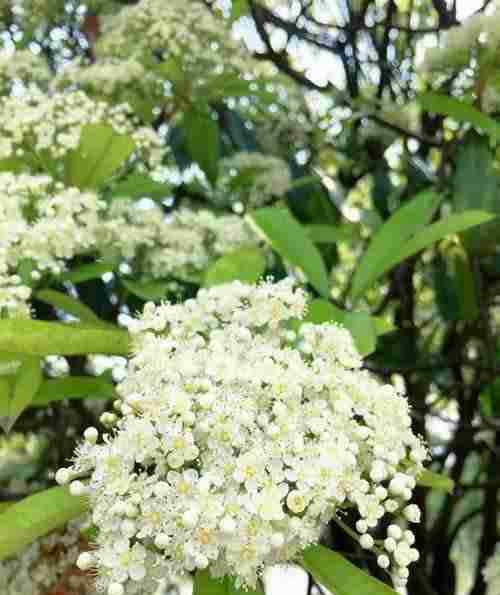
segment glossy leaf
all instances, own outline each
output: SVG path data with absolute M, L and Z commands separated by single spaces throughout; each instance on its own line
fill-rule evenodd
M 217 260 L 206 272 L 204 282 L 204 287 L 210 287 L 238 280 L 249 283 L 255 283 L 261 278 L 265 271 L 266 267 L 266 260 L 265 256 L 261 250 L 257 248 L 243 248 L 234 252 L 226 254 Z
M 435 490 L 444 491 L 449 493 L 453 493 L 454 489 L 454 481 L 450 478 L 444 475 L 435 473 L 429 470 L 425 470 L 417 477 L 417 484 L 423 487 L 427 487 Z
M 423 192 L 395 212 L 375 234 L 360 262 L 354 275 L 350 296 L 353 301 L 359 299 L 363 294 L 377 279 L 394 265 L 388 266 L 408 240 L 429 223 L 437 210 L 441 199 L 433 192 Z
M 184 115 L 184 125 L 186 137 L 186 146 L 189 153 L 192 158 L 200 167 L 204 172 L 211 183 L 214 184 L 217 178 L 218 170 L 219 146 L 219 129 L 218 124 L 211 116 L 208 110 L 193 109 Z
M 97 262 L 95 263 L 82 265 L 60 276 L 61 281 L 67 281 L 76 284 L 102 277 L 106 273 L 113 271 L 115 267 L 115 263 L 109 262 Z
M 159 200 L 165 198 L 168 194 L 168 187 L 163 183 L 157 182 L 146 175 L 137 173 L 131 175 L 124 180 L 113 187 L 110 198 L 115 199 L 129 198 L 136 199 L 145 197 Z
M 144 301 L 152 301 L 156 302 L 164 299 L 167 293 L 170 282 L 160 280 L 138 281 L 134 281 L 130 279 L 121 279 L 121 282 L 127 290 Z
M 111 325 L 102 320 L 87 306 L 80 301 L 63 293 L 50 289 L 46 289 L 35 292 L 35 298 L 69 314 L 77 318 L 83 322 L 87 322 L 96 326 L 103 326 L 110 327 Z
M 10 386 L 0 385 L 0 425 L 6 432 L 10 432 L 15 423 L 24 410 L 31 404 L 42 382 L 42 376 L 41 361 L 40 357 L 34 356 L 26 356 L 21 359 L 21 364 L 18 369 Z
M 97 328 L 83 325 L 20 319 L 0 320 L 0 351 L 11 353 L 34 355 L 48 355 L 52 354 L 67 355 L 74 355 L 96 353 L 114 355 L 129 355 L 129 336 L 127 331 L 119 329 Z
M 276 252 L 285 260 L 302 270 L 310 284 L 322 295 L 326 297 L 329 293 L 329 286 L 328 273 L 320 253 L 308 235 L 306 230 L 292 215 L 287 209 L 270 207 L 257 210 L 248 217 L 264 235 Z
M 78 148 L 69 154 L 66 165 L 66 182 L 81 189 L 98 187 L 108 180 L 127 160 L 135 150 L 135 143 L 130 136 L 117 133 L 111 125 L 97 124 L 91 124 L 85 126 L 82 130 Z
M 359 231 L 359 226 L 354 224 L 348 224 L 337 226 L 321 224 L 310 224 L 305 226 L 308 233 L 313 242 L 320 244 L 326 244 L 351 241 L 356 238 L 356 236 Z
M 471 228 L 491 221 L 495 218 L 492 214 L 476 210 L 471 210 L 466 212 L 457 214 L 453 214 L 431 225 L 413 237 L 410 241 L 406 243 L 399 255 L 393 255 L 393 257 L 389 262 L 389 268 L 391 268 L 400 262 L 414 255 L 438 241 L 450 235 L 459 233 Z
M 112 399 L 116 397 L 116 393 L 112 383 L 102 378 L 68 376 L 64 377 L 44 380 L 29 406 L 34 407 L 44 407 L 51 403 L 69 399 L 80 399 L 84 398 L 99 399 Z
M 316 580 L 336 595 L 396 595 L 395 591 L 385 584 L 369 575 L 354 565 L 339 554 L 320 545 L 316 545 L 306 549 L 302 556 L 302 565 Z
M 459 122 L 466 122 L 481 130 L 490 136 L 492 140 L 497 141 L 500 137 L 500 124 L 495 121 L 470 104 L 447 95 L 429 92 L 421 95 L 418 100 L 422 108 L 427 111 L 442 115 L 447 116 Z
M 80 516 L 86 509 L 87 503 L 85 498 L 71 496 L 66 488 L 55 487 L 28 497 L 13 505 L 0 514 L 0 561 L 19 553 L 27 546 L 37 539 L 64 525 L 70 520 Z

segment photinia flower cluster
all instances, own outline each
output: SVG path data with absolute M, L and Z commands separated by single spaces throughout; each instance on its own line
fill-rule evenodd
M 419 523 L 420 511 L 411 501 L 413 488 L 428 451 L 412 431 L 408 403 L 391 385 L 383 385 L 363 368 L 349 332 L 334 324 L 304 324 L 293 330 L 306 313 L 306 294 L 290 279 L 251 286 L 239 282 L 199 291 L 197 297 L 180 304 L 146 305 L 143 315 L 130 323 L 134 346 L 127 377 L 116 387 L 120 396 L 113 413 L 106 413 L 102 420 L 111 428 L 100 440 L 96 428 L 88 428 L 71 467 L 58 470 L 57 482 L 70 484 L 71 493 L 89 495 L 93 523 L 98 531 L 95 550 L 79 559 L 80 568 L 96 570 L 98 589 L 112 595 L 135 593 L 146 584 L 208 568 L 213 576 L 233 575 L 238 586 L 253 587 L 268 566 L 296 559 L 307 546 L 319 541 L 324 525 L 332 519 L 351 523 L 363 548 L 375 551 L 379 565 L 391 571 L 398 586 L 405 584 L 409 564 L 419 558 L 408 523 Z

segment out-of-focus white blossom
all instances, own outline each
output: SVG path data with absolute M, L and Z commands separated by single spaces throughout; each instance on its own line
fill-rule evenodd
M 0 51 L 0 94 L 4 94 L 11 91 L 16 83 L 21 83 L 25 85 L 32 83 L 40 84 L 42 85 L 47 84 L 51 77 L 51 73 L 46 60 L 41 56 L 36 54 L 29 50 L 21 50 L 13 51 L 5 49 Z
M 78 147 L 83 127 L 88 124 L 110 124 L 118 134 L 129 134 L 135 141 L 138 154 L 151 167 L 156 167 L 162 159 L 162 143 L 156 132 L 151 128 L 139 125 L 129 104 L 109 105 L 105 102 L 92 99 L 82 91 L 47 94 L 32 86 L 28 92 L 18 97 L 7 97 L 0 100 L 0 159 L 31 157 L 34 168 L 39 159 L 43 170 L 43 157 L 50 159 L 62 159 L 72 150 Z
M 377 549 L 381 567 L 390 566 L 398 586 L 406 582 L 408 565 L 419 557 L 406 522 L 418 522 L 418 507 L 409 504 L 427 450 L 412 432 L 408 403 L 391 385 L 380 384 L 370 373 L 360 370 L 361 360 L 347 331 L 333 324 L 303 324 L 298 334 L 289 332 L 288 322 L 305 316 L 306 296 L 289 278 L 275 284 L 268 282 L 253 287 L 238 282 L 199 292 L 196 298 L 177 305 L 146 305 L 143 315 L 129 325 L 135 341 L 127 378 L 117 387 L 121 400 L 115 429 L 96 444 L 94 435 L 79 447 L 73 465 L 60 476 L 64 483 L 76 478 L 91 499 L 92 521 L 98 530 L 94 555 L 98 589 L 134 594 L 136 587 L 208 567 L 214 576 L 234 575 L 238 585 L 254 585 L 267 567 L 296 559 L 305 546 L 318 542 L 324 524 L 344 510 L 355 510 L 359 519 L 355 526 L 365 547 L 372 547 L 370 533 L 389 520 L 387 555 Z
M 135 201 L 119 200 L 112 205 L 107 223 L 103 223 L 101 245 L 107 249 L 115 249 L 123 258 L 133 261 L 137 270 L 157 278 L 173 276 L 188 280 L 196 277 L 220 256 L 239 248 L 258 245 L 259 240 L 248 224 L 240 216 L 229 214 L 218 215 L 207 209 L 195 209 L 188 206 L 182 206 L 167 216 L 159 205 L 142 208 Z
M 222 159 L 220 163 L 220 172 L 215 190 L 215 201 L 232 204 L 234 208 L 239 204 L 247 208 L 256 208 L 269 202 L 274 198 L 283 198 L 290 188 L 292 182 L 288 165 L 280 158 L 255 152 L 239 152 L 229 157 Z

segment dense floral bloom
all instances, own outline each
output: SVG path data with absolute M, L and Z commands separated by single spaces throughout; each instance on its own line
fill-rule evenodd
M 421 442 L 412 432 L 407 400 L 390 385 L 384 385 L 360 368 L 362 362 L 347 331 L 333 324 L 303 324 L 298 334 L 290 330 L 289 322 L 304 317 L 307 297 L 289 278 L 275 284 L 268 282 L 253 287 L 238 282 L 199 292 L 196 298 L 177 305 L 146 306 L 142 317 L 130 323 L 135 345 L 127 376 L 117 388 L 122 400 L 115 405 L 121 413 L 114 430 L 99 443 L 96 429 L 88 429 L 71 468 L 58 471 L 57 481 L 69 483 L 73 494 L 88 493 L 98 536 L 92 562 L 98 573 L 98 587 L 112 594 L 133 593 L 143 580 L 174 576 L 208 567 L 214 576 L 235 575 L 238 585 L 254 585 L 267 566 L 294 559 L 309 544 L 318 542 L 324 523 L 348 510 L 356 511 L 361 546 L 377 551 L 380 567 L 391 568 L 398 585 L 406 582 L 408 565 L 418 557 L 413 534 L 405 525 L 419 521 L 419 507 L 409 504 L 417 475 L 427 454 Z M 384 545 L 375 547 L 371 533 L 384 521 L 390 521 Z
M 80 60 L 75 60 L 65 67 L 61 71 L 55 78 L 52 85 L 55 89 L 74 88 L 80 88 L 90 95 L 111 99 L 120 102 L 121 100 L 131 102 L 134 107 L 140 106 L 141 101 L 151 104 L 155 98 L 159 100 L 163 93 L 162 82 L 152 71 L 148 71 L 140 61 L 132 57 L 125 60 L 117 59 L 103 59 L 89 65 Z
M 2 199 L 0 206 L 0 274 L 6 274 L 15 269 L 22 260 L 30 260 L 37 271 L 50 271 L 58 274 L 64 267 L 64 262 L 76 254 L 83 253 L 96 246 L 99 223 L 99 214 L 105 205 L 94 192 L 82 192 L 75 188 L 65 188 L 61 183 L 56 183 L 48 176 L 17 175 L 5 172 L 0 174 L 0 184 L 2 188 Z
M 122 257 L 133 262 L 134 268 L 139 271 L 158 278 L 174 276 L 187 280 L 195 278 L 220 256 L 239 248 L 258 245 L 259 240 L 250 227 L 240 216 L 229 214 L 218 215 L 207 209 L 195 209 L 188 206 L 182 206 L 167 216 L 160 206 L 156 205 L 145 208 L 133 201 L 121 200 L 115 202 L 110 210 L 108 221 L 104 224 L 101 245 L 109 250 L 114 248 Z
M 496 553 L 491 557 L 483 571 L 484 579 L 487 584 L 487 595 L 500 595 L 500 545 L 497 544 Z
M 42 56 L 36 54 L 29 50 L 22 50 L 12 51 L 5 49 L 0 52 L 0 93 L 4 94 L 12 91 L 16 83 L 22 83 L 26 85 L 30 83 L 45 84 L 50 80 L 51 74 L 46 61 Z
M 23 158 L 32 162 L 32 168 L 44 169 L 44 159 L 60 159 L 79 146 L 82 129 L 86 124 L 110 124 L 118 134 L 130 134 L 134 140 L 140 157 L 151 167 L 156 167 L 162 159 L 161 140 L 152 128 L 139 125 L 129 104 L 110 105 L 90 98 L 82 91 L 47 94 L 32 86 L 28 92 L 19 97 L 6 97 L 0 101 L 0 160 L 14 157 Z
M 215 198 L 218 202 L 231 203 L 236 209 L 239 205 L 249 208 L 255 208 L 263 205 L 271 201 L 273 197 L 283 198 L 291 186 L 291 178 L 288 166 L 282 159 L 268 155 L 255 152 L 240 152 L 221 160 L 220 173 L 215 191 Z

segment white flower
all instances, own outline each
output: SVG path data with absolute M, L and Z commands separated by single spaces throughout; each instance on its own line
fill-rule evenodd
M 113 434 L 104 435 L 104 445 L 84 442 L 85 450 L 76 456 L 75 469 L 90 468 L 88 491 L 98 533 L 96 554 L 98 583 L 104 589 L 144 575 L 148 581 L 160 566 L 166 579 L 208 566 L 216 575 L 234 575 L 239 585 L 253 585 L 266 567 L 292 559 L 308 545 L 319 541 L 323 524 L 343 509 L 356 509 L 364 547 L 373 544 L 369 531 L 388 519 L 394 546 L 381 561 L 385 567 L 391 564 L 398 577 L 417 554 L 393 520 L 410 516 L 416 521 L 416 511 L 400 493 L 390 495 L 379 481 L 402 483 L 410 492 L 422 464 L 412 462 L 411 453 L 424 448 L 410 428 L 407 401 L 391 387 L 379 384 L 370 374 L 359 369 L 361 362 L 348 332 L 334 325 L 304 325 L 292 341 L 285 329 L 289 320 L 304 317 L 307 297 L 290 279 L 251 286 L 237 282 L 207 290 L 181 304 L 146 305 L 143 316 L 133 323 L 134 353 L 126 379 L 116 388 L 124 401 L 133 404 L 123 408 Z M 384 464 L 384 480 L 370 476 L 376 462 Z

